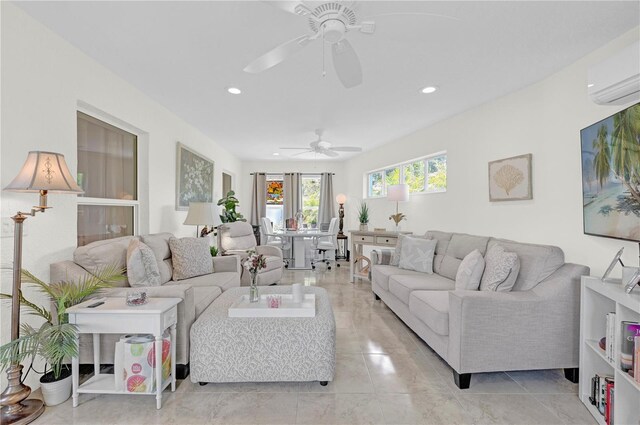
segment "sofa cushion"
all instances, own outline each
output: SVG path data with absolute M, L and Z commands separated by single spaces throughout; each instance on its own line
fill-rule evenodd
M 434 253 L 437 241 L 418 238 L 407 237 L 403 239 L 402 246 L 403 246 L 399 262 L 399 267 L 404 269 L 413 270 L 424 273 L 433 274 L 433 261 Z
M 503 246 L 507 251 L 514 252 L 518 255 L 520 266 L 520 270 L 513 288 L 514 291 L 522 291 L 531 289 L 548 277 L 561 267 L 565 261 L 563 252 L 560 248 L 555 246 L 521 243 L 508 240 L 498 239 L 492 239 L 489 243 L 489 248 L 497 244 Z
M 255 250 L 256 242 L 252 227 L 249 223 L 238 221 L 239 222 L 226 223 L 218 227 L 219 237 L 219 246 L 221 249 L 223 254 L 227 254 L 230 251 L 240 251 Z
M 485 266 L 485 261 L 482 255 L 476 248 L 463 259 L 456 275 L 455 284 L 455 290 L 478 290 Z
M 157 286 L 161 285 L 160 278 L 160 274 L 156 258 L 151 248 L 138 239 L 131 239 L 127 251 L 127 276 L 130 286 L 134 287 Z
M 442 261 L 439 274 L 453 280 L 455 280 L 456 275 L 462 259 L 476 248 L 483 256 L 485 254 L 489 237 L 476 236 L 465 234 L 459 234 L 457 233 L 452 235 L 451 239 L 449 242 L 446 253 Z
M 125 236 L 111 239 L 93 242 L 87 245 L 77 248 L 74 252 L 74 262 L 93 274 L 97 273 L 106 266 L 115 266 L 124 270 L 126 267 L 126 255 L 129 244 L 132 239 L 139 239 L 135 236 Z M 120 286 L 124 287 L 129 286 L 128 279 L 116 282 L 116 286 Z
M 198 287 L 218 287 L 223 291 L 224 291 L 232 287 L 238 286 L 240 278 L 237 272 L 217 272 L 216 273 L 208 274 L 177 281 L 171 281 L 167 284 L 188 284 L 195 288 Z
M 374 281 L 386 291 L 389 291 L 389 278 L 393 275 L 423 276 L 425 274 L 411 270 L 401 269 L 395 266 L 385 265 L 374 265 L 371 269 L 371 275 L 372 281 Z
M 171 257 L 171 253 L 169 245 L 169 239 L 174 236 L 170 233 L 159 233 L 155 234 L 145 235 L 140 237 L 142 241 L 152 249 L 157 260 L 160 273 L 160 277 L 161 285 L 172 279 L 172 265 L 170 261 Z M 169 262 L 165 261 L 169 259 Z
M 282 258 L 276 256 L 272 256 L 266 255 L 268 256 L 265 256 L 266 267 L 262 269 L 261 269 L 259 273 L 264 273 L 273 270 L 278 269 L 283 267 L 284 265 Z
M 170 238 L 169 243 L 172 255 L 173 271 L 173 280 L 181 280 L 202 275 L 213 273 L 213 263 L 207 238 L 198 238 L 188 237 L 186 238 Z
M 513 252 L 508 252 L 500 245 L 495 244 L 489 249 L 485 257 L 485 270 L 481 280 L 480 289 L 486 291 L 508 292 L 512 289 L 517 277 L 520 266 L 517 254 Z
M 394 266 L 398 266 L 400 261 L 402 250 L 403 244 L 406 239 L 410 237 L 413 238 L 429 239 L 425 236 L 411 235 L 404 234 L 400 234 L 397 239 L 396 246 L 391 256 L 390 265 Z
M 419 276 L 403 275 L 395 275 L 390 277 L 389 282 L 389 291 L 405 304 L 408 305 L 411 292 L 417 290 L 453 290 L 455 286 L 454 281 L 436 274 L 428 275 L 423 273 Z
M 447 250 L 449 242 L 453 234 L 449 232 L 435 231 L 428 231 L 425 235 L 428 239 L 432 239 L 437 240 L 434 259 L 433 269 L 435 273 L 440 274 L 441 269 L 441 265 Z
M 438 334 L 445 336 L 449 334 L 449 291 L 422 291 L 418 290 L 411 293 L 409 301 L 409 309 L 411 313 L 424 323 L 432 330 Z
M 195 309 L 195 318 L 199 317 L 202 312 L 223 292 L 219 287 L 215 286 L 199 286 L 193 288 L 194 293 Z

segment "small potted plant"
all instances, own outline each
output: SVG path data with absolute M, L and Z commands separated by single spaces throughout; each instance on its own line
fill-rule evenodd
M 37 329 L 26 323 L 21 324 L 21 337 L 0 347 L 0 371 L 4 371 L 13 363 L 31 359 L 29 370 L 33 369 L 33 361 L 36 355 L 42 357 L 46 361 L 45 372 L 40 379 L 42 393 L 46 406 L 52 406 L 62 403 L 70 397 L 72 386 L 71 371 L 64 361 L 78 355 L 77 332 L 76 326 L 68 322 L 67 308 L 82 302 L 118 281 L 124 279 L 123 270 L 108 265 L 94 275 L 89 275 L 77 282 L 61 282 L 48 285 L 26 270 L 22 270 L 22 281 L 35 284 L 40 291 L 48 296 L 55 308 L 48 310 L 33 303 L 20 294 L 20 304 L 31 314 L 44 319 L 44 323 Z M 11 299 L 11 295 L 0 293 L 0 298 Z
M 358 209 L 358 218 L 360 225 L 359 229 L 361 230 L 359 231 L 367 231 L 368 229 L 369 217 L 369 208 L 366 202 L 362 201 Z
M 236 211 L 239 201 L 235 196 L 235 192 L 231 190 L 222 198 L 217 202 L 217 206 L 224 206 L 224 210 L 220 216 L 221 222 L 226 223 L 240 221 L 246 221 L 242 214 Z

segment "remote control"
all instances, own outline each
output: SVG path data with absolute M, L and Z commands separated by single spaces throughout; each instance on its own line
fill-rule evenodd
M 96 302 L 87 306 L 87 308 L 94 308 L 103 304 L 104 304 L 104 301 L 100 301 Z

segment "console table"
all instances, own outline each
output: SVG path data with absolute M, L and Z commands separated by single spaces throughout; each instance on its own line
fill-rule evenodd
M 355 265 L 355 259 L 362 255 L 364 245 L 370 246 L 395 247 L 397 242 L 398 235 L 403 234 L 411 234 L 412 232 L 379 231 L 370 231 L 350 230 L 351 240 L 351 253 L 349 261 L 350 267 L 350 282 L 354 283 L 355 277 L 363 279 L 363 276 L 356 274 Z

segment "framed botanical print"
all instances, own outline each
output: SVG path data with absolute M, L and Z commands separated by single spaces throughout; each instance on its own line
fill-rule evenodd
M 532 154 L 526 154 L 489 162 L 489 194 L 490 202 L 502 201 L 525 200 L 529 200 L 533 198 L 532 191 Z
M 213 202 L 214 161 L 192 150 L 178 141 L 177 146 L 176 203 L 176 210 L 188 210 L 190 202 Z

